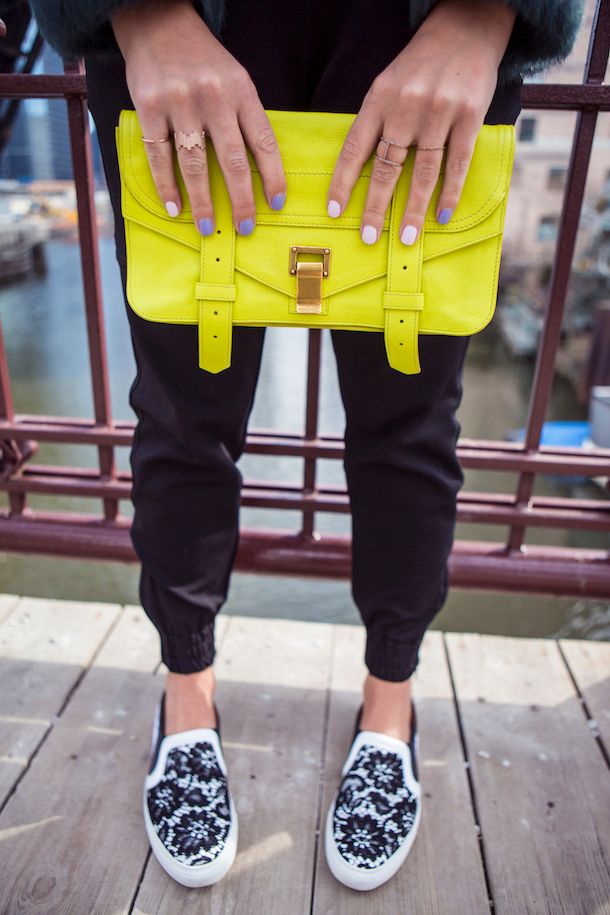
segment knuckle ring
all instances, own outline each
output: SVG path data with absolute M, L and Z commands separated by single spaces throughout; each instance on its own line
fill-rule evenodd
M 169 133 L 167 136 L 154 139 L 148 139 L 142 136 L 142 141 L 145 143 L 149 143 L 164 142 L 168 140 L 169 138 Z
M 402 168 L 404 162 L 397 162 L 387 157 L 390 146 L 396 146 L 402 149 L 408 150 L 409 147 L 387 138 L 382 135 L 377 142 L 382 142 L 386 143 L 386 147 L 383 156 L 381 156 L 375 153 L 374 157 L 380 161 Z
M 382 141 L 389 145 L 394 145 L 399 147 L 403 149 L 408 149 L 409 147 L 405 145 L 399 143 L 395 141 L 389 139 L 381 135 L 380 140 L 381 141 Z M 387 154 L 387 150 L 386 148 L 386 152 Z
M 437 150 L 446 149 L 446 145 L 440 146 L 415 145 L 414 146 L 415 149 L 426 150 Z
M 181 131 L 174 132 L 174 139 L 176 149 L 184 148 L 189 150 L 195 147 L 200 147 L 203 151 L 205 148 L 205 142 L 206 130 L 187 132 Z
M 402 167 L 404 163 L 397 162 L 387 158 L 382 157 L 377 154 L 374 154 L 374 158 L 385 163 L 399 167 L 403 168 Z

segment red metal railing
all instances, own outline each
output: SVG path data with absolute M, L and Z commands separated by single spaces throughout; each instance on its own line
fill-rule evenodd
M 530 399 L 525 441 L 518 444 L 501 441 L 459 440 L 458 454 L 464 468 L 518 473 L 514 494 L 461 492 L 458 503 L 459 521 L 509 526 L 506 543 L 457 540 L 450 561 L 451 584 L 456 586 L 610 597 L 610 550 L 522 545 L 528 527 L 610 531 L 610 501 L 532 496 L 536 474 L 610 477 L 610 449 L 590 451 L 540 446 L 541 431 L 550 398 L 567 289 L 598 112 L 610 110 L 610 87 L 603 85 L 610 44 L 610 0 L 602 0 L 597 5 L 582 85 L 535 84 L 523 87 L 523 108 L 577 111 L 577 116 L 543 332 Z M 112 420 L 110 400 L 93 195 L 93 176 L 84 73 L 80 64 L 67 67 L 64 76 L 0 75 L 0 96 L 14 98 L 66 98 L 79 218 L 79 234 L 95 416 L 90 421 L 61 416 L 15 415 L 0 329 L 0 440 L 4 440 L 1 488 L 9 494 L 9 509 L 0 514 L 0 550 L 123 560 L 135 559 L 129 535 L 129 520 L 120 514 L 120 502 L 130 498 L 130 474 L 116 469 L 115 448 L 131 446 L 133 423 Z M 306 412 L 302 436 L 259 430 L 249 433 L 245 452 L 303 458 L 303 485 L 246 481 L 242 495 L 243 506 L 298 510 L 303 520 L 297 532 L 242 529 L 237 568 L 268 573 L 347 577 L 350 570 L 350 538 L 316 533 L 315 512 L 349 512 L 349 502 L 345 488 L 315 485 L 318 458 L 343 459 L 342 438 L 318 435 L 318 414 L 321 332 L 313 329 L 309 333 Z M 33 464 L 26 442 L 82 443 L 98 448 L 98 469 Z M 99 498 L 104 512 L 94 515 L 31 510 L 27 504 L 28 493 Z

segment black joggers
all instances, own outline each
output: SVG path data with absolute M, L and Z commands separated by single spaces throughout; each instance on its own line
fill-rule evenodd
M 353 561 L 352 594 L 367 631 L 365 666 L 376 677 L 397 682 L 409 678 L 419 662 L 418 650 L 427 627 L 443 605 L 447 591 L 447 562 L 453 539 L 457 494 L 464 480 L 455 449 L 460 426 L 455 415 L 462 395 L 462 373 L 469 337 L 420 335 L 421 374 L 403 375 L 388 366 L 382 333 L 331 331 L 346 418 L 344 463 L 352 513 Z M 187 673 L 203 669 L 215 660 L 214 621 L 226 597 L 237 546 L 241 475 L 235 464 L 242 452 L 261 359 L 265 328 L 234 327 L 232 367 L 216 375 L 198 369 L 197 327 L 151 323 L 140 318 L 127 306 L 137 367 L 129 398 L 138 420 L 132 452 L 134 518 L 132 539 L 141 563 L 140 595 L 145 611 L 159 631 L 163 661 L 171 671 Z M 297 5 L 277 0 L 229 0 L 221 42 L 247 68 L 265 108 L 357 113 L 372 82 L 408 42 L 407 0 L 338 0 L 305 0 Z M 126 85 L 123 59 L 118 51 L 113 58 L 86 58 L 89 107 L 95 121 L 114 212 L 117 256 L 125 284 L 125 248 L 114 132 L 121 108 L 134 108 Z M 520 86 L 496 91 L 485 123 L 514 123 L 520 110 Z

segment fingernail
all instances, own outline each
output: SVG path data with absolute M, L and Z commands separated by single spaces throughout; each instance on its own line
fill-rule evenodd
M 166 209 L 170 217 L 176 217 L 179 213 L 179 209 L 176 203 L 172 201 L 165 202 Z
M 214 224 L 212 219 L 208 218 L 201 218 L 198 223 L 198 228 L 201 234 L 205 236 L 208 236 L 212 234 L 214 230 Z
M 341 207 L 338 201 L 332 199 L 328 202 L 327 211 L 329 216 L 333 218 L 337 218 L 341 213 Z
M 254 221 L 251 217 L 247 219 L 242 221 L 238 225 L 238 230 L 239 234 L 244 235 L 248 235 L 252 233 L 254 229 Z
M 408 245 L 412 245 L 415 241 L 417 237 L 417 227 L 410 225 L 406 225 L 401 235 L 401 240 L 403 244 Z
M 438 215 L 437 220 L 439 224 L 447 224 L 449 221 L 454 211 L 450 208 L 445 208 L 440 211 Z
M 363 242 L 367 244 L 373 244 L 377 241 L 378 233 L 377 229 L 373 226 L 369 225 L 365 225 L 361 232 L 361 237 Z
M 285 193 L 277 193 L 272 199 L 271 203 L 271 207 L 275 210 L 279 210 L 283 208 L 285 201 L 285 197 L 286 197 Z

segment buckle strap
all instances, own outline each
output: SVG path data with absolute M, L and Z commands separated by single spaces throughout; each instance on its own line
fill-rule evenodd
M 201 237 L 199 282 L 195 285 L 195 295 L 198 302 L 199 367 L 207 371 L 216 374 L 230 367 L 231 359 L 233 323 L 232 309 L 236 296 L 234 269 L 235 255 L 235 230 L 232 223 L 232 210 L 228 193 L 224 187 L 215 200 L 215 212 L 216 230 L 212 235 Z M 212 170 L 220 168 L 212 155 L 209 159 L 210 179 L 212 183 Z
M 217 373 L 230 366 L 232 346 L 232 305 L 236 297 L 236 286 L 197 282 L 196 287 L 196 297 L 199 302 L 198 330 L 199 352 L 199 367 L 213 373 Z
M 418 335 L 419 313 L 423 308 L 424 302 L 423 293 L 391 293 L 386 292 L 383 297 L 383 305 L 385 312 L 385 320 L 384 329 L 386 348 L 389 364 L 397 370 L 407 374 L 415 374 L 421 371 L 418 352 Z
M 424 231 L 422 227 L 414 244 L 407 246 L 400 241 L 398 230 L 408 197 L 410 169 L 403 168 L 393 196 L 390 218 L 388 248 L 387 287 L 383 297 L 383 305 L 385 314 L 384 327 L 385 346 L 388 360 L 391 367 L 405 374 L 414 374 L 421 372 L 418 351 L 419 315 L 424 307 L 424 296 L 422 290 L 423 245 Z

